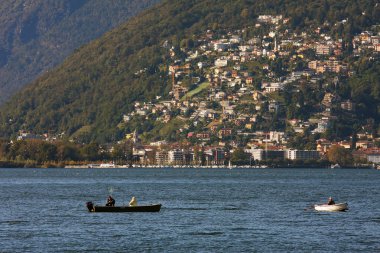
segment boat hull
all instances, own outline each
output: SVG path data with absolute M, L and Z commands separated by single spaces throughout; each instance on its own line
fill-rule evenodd
M 333 212 L 337 212 L 344 211 L 348 210 L 348 204 L 346 203 L 337 203 L 339 204 L 329 205 L 325 204 L 319 205 L 315 205 L 314 208 L 316 211 Z
M 96 206 L 92 206 L 87 204 L 87 207 L 90 212 L 159 212 L 161 208 L 161 204 L 156 204 L 144 206 Z

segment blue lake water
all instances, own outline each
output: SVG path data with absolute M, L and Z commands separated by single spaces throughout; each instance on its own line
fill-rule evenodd
M 0 252 L 147 252 L 380 252 L 380 171 L 364 169 L 208 169 L 0 169 Z M 103 205 L 111 191 L 117 205 L 127 204 L 132 196 L 136 196 L 139 204 L 163 203 L 160 213 L 89 213 L 84 205 L 87 200 Z M 307 208 L 314 203 L 324 202 L 332 195 L 337 202 L 349 202 L 349 211 L 341 213 L 318 213 Z

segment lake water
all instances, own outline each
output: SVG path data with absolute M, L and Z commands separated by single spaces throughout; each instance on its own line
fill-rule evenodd
M 0 169 L 0 252 L 167 252 L 380 252 L 380 171 L 364 169 L 208 169 Z M 160 213 L 89 213 L 84 205 L 87 200 L 103 205 L 110 191 L 116 200 L 116 205 L 127 204 L 132 196 L 136 196 L 139 204 L 163 203 Z M 340 213 L 318 213 L 307 208 L 314 203 L 325 202 L 330 195 L 338 202 L 349 202 L 349 211 Z

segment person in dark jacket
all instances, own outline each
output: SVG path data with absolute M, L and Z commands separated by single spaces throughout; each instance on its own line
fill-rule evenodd
M 327 204 L 328 205 L 334 205 L 335 203 L 335 201 L 331 198 L 333 197 L 329 197 Z
M 115 206 L 115 201 L 110 194 L 107 199 L 106 207 L 107 206 Z

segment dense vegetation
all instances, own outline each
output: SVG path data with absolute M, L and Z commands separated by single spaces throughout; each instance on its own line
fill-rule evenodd
M 85 145 L 80 145 L 61 141 L 52 143 L 41 140 L 23 140 L 15 141 L 12 145 L 6 140 L 0 139 L 0 167 L 39 167 L 43 166 L 48 167 L 61 167 L 72 164 L 85 164 L 97 161 L 107 162 L 112 161 L 118 164 L 130 164 L 132 161 L 132 145 L 128 141 L 114 146 L 112 150 L 108 150 L 107 146 L 103 146 L 93 142 Z
M 120 0 L 114 1 L 106 0 L 38 0 L 34 1 L 20 0 L 1 0 L 0 6 L 0 104 L 6 99 L 25 84 L 33 80 L 40 74 L 59 63 L 77 48 L 100 36 L 113 27 L 117 26 L 142 10 L 159 1 L 157 0 Z
M 123 114 L 132 110 L 132 101 L 153 99 L 157 95 L 166 95 L 169 87 L 166 71 L 158 66 L 168 65 L 167 49 L 161 45 L 166 41 L 177 49 L 187 39 L 211 29 L 216 31 L 220 28 L 239 28 L 254 25 L 258 14 L 281 14 L 291 18 L 291 24 L 294 29 L 301 31 L 313 24 L 329 24 L 348 18 L 348 25 L 339 31 L 346 41 L 350 41 L 354 35 L 379 21 L 379 6 L 375 7 L 376 1 L 360 0 L 341 1 L 325 0 L 310 1 L 304 0 L 269 0 L 265 1 L 243 0 L 181 0 L 179 1 L 166 1 L 134 18 L 101 38 L 79 49 L 59 67 L 41 77 L 14 97 L 1 110 L 1 125 L 0 131 L 3 136 L 9 136 L 21 129 L 29 130 L 38 133 L 50 131 L 56 133 L 64 133 L 69 137 L 74 137 L 83 142 L 94 140 L 103 142 L 119 140 L 125 134 L 124 130 L 117 127 Z M 368 78 L 378 84 L 379 80 L 378 62 L 357 67 L 358 76 L 350 81 L 350 87 L 346 87 L 345 94 L 352 94 L 352 99 L 363 103 L 362 117 L 367 117 L 368 112 L 377 122 L 379 114 L 377 110 L 367 110 L 371 103 L 380 101 L 377 87 L 368 86 Z M 147 70 L 137 78 L 134 73 L 143 69 Z M 370 98 L 359 97 L 364 94 Z M 368 13 L 364 17 L 361 13 Z

